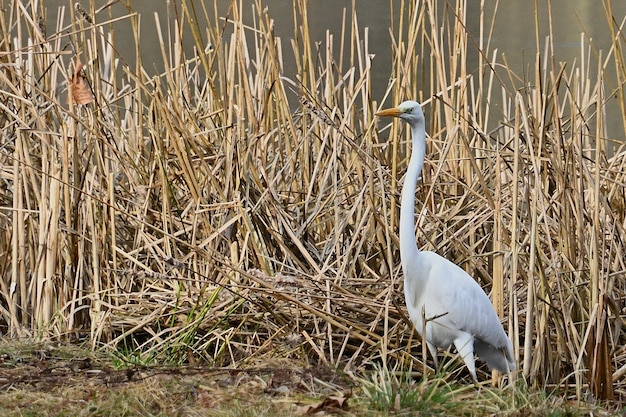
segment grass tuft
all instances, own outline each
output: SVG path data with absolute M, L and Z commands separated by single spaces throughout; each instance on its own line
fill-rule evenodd
M 444 377 L 424 378 L 418 382 L 414 380 L 410 373 L 391 370 L 376 364 L 367 379 L 359 380 L 365 398 L 374 409 L 384 412 L 392 412 L 402 415 L 409 413 L 418 413 L 422 415 L 456 415 L 467 414 L 471 407 L 468 401 L 472 396 L 473 388 L 469 385 L 458 385 L 448 382 Z

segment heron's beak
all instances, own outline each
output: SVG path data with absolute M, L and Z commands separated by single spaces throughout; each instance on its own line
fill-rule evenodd
M 398 106 L 393 108 L 390 108 L 382 110 L 379 112 L 375 113 L 376 116 L 381 117 L 399 117 L 403 112 L 399 110 Z

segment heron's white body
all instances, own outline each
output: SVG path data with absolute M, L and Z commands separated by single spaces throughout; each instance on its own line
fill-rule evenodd
M 474 279 L 458 266 L 437 254 L 429 251 L 419 251 L 416 243 L 414 231 L 414 219 L 415 189 L 423 166 L 425 151 L 425 125 L 424 116 L 420 105 L 413 101 L 407 101 L 394 108 L 377 113 L 378 116 L 392 116 L 401 118 L 410 125 L 412 134 L 412 153 L 403 186 L 400 219 L 400 250 L 404 280 L 404 293 L 409 316 L 417 331 L 422 334 L 426 319 L 425 336 L 429 350 L 437 363 L 437 348 L 448 348 L 454 345 L 476 381 L 474 352 L 492 369 L 505 373 L 515 369 L 512 346 L 488 297 Z
M 410 318 L 418 332 L 422 333 L 426 319 L 426 339 L 429 350 L 436 360 L 437 347 L 446 349 L 454 345 L 475 379 L 474 352 L 493 369 L 506 373 L 515 368 L 511 344 L 487 296 L 480 286 L 464 271 L 453 263 L 433 252 L 423 251 L 416 257 L 403 263 L 404 276 L 408 277 L 423 274 L 433 277 L 424 283 L 418 280 L 405 278 L 404 289 L 406 303 Z

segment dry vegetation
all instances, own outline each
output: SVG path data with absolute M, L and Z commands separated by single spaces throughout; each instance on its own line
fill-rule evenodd
M 398 122 L 386 127 L 372 117 L 384 99 L 372 96 L 371 61 L 367 33 L 348 9 L 343 32 L 316 44 L 308 34 L 306 0 L 294 0 L 295 40 L 277 39 L 263 2 L 232 2 L 226 20 L 210 2 L 180 1 L 172 19 L 157 16 L 164 72 L 150 77 L 139 56 L 131 63 L 114 48 L 120 42 L 140 43 L 138 26 L 152 19 L 130 12 L 114 22 L 132 27 L 136 38 L 118 40 L 107 8 L 97 11 L 95 2 L 64 10 L 72 23 L 41 22 L 42 3 L 1 1 L 0 78 L 0 323 L 9 337 L 87 341 L 95 348 L 124 353 L 135 362 L 243 367 L 261 360 L 280 358 L 335 368 L 358 380 L 373 363 L 422 373 L 421 347 L 404 314 L 397 240 L 399 192 L 407 159 L 407 136 Z M 626 127 L 624 36 L 606 1 L 608 30 L 615 35 L 612 50 L 601 52 L 581 41 L 581 61 L 564 65 L 552 59 L 553 44 L 538 38 L 536 62 L 528 79 L 512 72 L 488 46 L 490 21 L 484 17 L 482 37 L 472 39 L 465 29 L 465 1 L 439 6 L 435 0 L 399 2 L 400 18 L 392 23 L 394 55 L 385 105 L 410 97 L 423 101 L 428 120 L 429 150 L 418 198 L 419 247 L 435 250 L 469 271 L 489 293 L 515 345 L 521 375 L 531 387 L 577 398 L 626 399 L 626 338 L 623 331 L 626 290 L 626 150 L 606 136 L 606 107 L 621 105 L 622 125 Z M 297 75 L 284 74 L 283 57 L 295 56 Z M 467 68 L 468 50 L 480 53 L 479 68 Z M 242 7 L 254 7 L 253 25 L 243 24 Z M 192 38 L 197 54 L 185 51 L 181 40 Z M 197 25 L 199 14 L 210 23 L 207 28 Z M 607 74 L 617 70 L 617 85 Z

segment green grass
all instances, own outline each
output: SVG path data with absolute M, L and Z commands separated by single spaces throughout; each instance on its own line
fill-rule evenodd
M 373 409 L 384 413 L 391 412 L 406 415 L 414 413 L 421 415 L 459 415 L 460 410 L 469 410 L 474 388 L 470 385 L 446 381 L 441 375 L 419 381 L 414 380 L 406 371 L 398 373 L 376 365 L 370 374 L 361 382 L 364 395 Z

